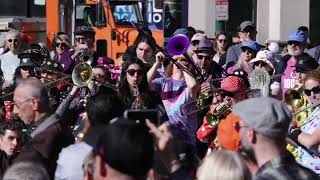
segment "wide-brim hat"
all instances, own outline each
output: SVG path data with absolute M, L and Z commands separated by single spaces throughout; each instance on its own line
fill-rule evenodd
M 197 49 L 194 50 L 195 53 L 199 53 L 203 52 L 211 54 L 214 54 L 213 45 L 212 41 L 207 38 L 206 36 L 202 36 L 199 41 L 199 45 L 198 45 Z
M 273 53 L 271 51 L 267 50 L 262 50 L 257 53 L 256 57 L 249 61 L 249 64 L 256 63 L 254 62 L 262 61 L 269 65 L 273 70 L 273 74 L 275 73 L 275 69 L 271 61 L 275 60 L 274 59 Z

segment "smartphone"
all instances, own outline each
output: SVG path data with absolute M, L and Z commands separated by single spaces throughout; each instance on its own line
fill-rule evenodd
M 160 121 L 160 111 L 157 109 L 128 109 L 127 111 L 126 109 L 123 115 L 125 119 L 126 118 L 136 121 L 136 123 L 144 123 L 147 118 L 149 120 L 156 125 L 159 125 Z

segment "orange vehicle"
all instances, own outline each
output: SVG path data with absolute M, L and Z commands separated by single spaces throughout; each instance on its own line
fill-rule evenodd
M 121 63 L 119 59 L 126 50 L 128 46 L 132 45 L 138 34 L 138 32 L 131 26 L 130 21 L 140 24 L 144 22 L 142 11 L 142 6 L 143 0 L 75 0 L 73 5 L 72 1 L 52 0 L 46 1 L 47 33 L 49 46 L 51 44 L 53 37 L 53 32 L 55 33 L 61 31 L 68 33 L 70 37 L 74 38 L 72 35 L 77 26 L 85 25 L 93 27 L 96 33 L 95 38 L 95 46 L 98 56 L 105 56 L 114 60 L 116 65 Z M 163 31 L 155 29 L 151 31 L 159 46 L 163 46 Z

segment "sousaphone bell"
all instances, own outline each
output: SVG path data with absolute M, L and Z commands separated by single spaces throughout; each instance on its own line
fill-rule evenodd
M 72 80 L 75 85 L 79 87 L 82 87 L 87 86 L 92 79 L 93 77 L 92 67 L 88 63 L 82 62 L 75 66 L 75 67 L 72 72 Z

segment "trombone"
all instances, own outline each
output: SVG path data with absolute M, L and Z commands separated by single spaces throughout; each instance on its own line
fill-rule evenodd
M 320 105 L 320 101 L 317 101 L 317 102 L 302 109 L 298 111 L 293 113 L 292 116 L 293 117 L 304 111 L 308 110 L 308 109 L 316 107 Z
M 170 54 L 174 55 L 178 55 L 183 54 L 187 60 L 193 67 L 197 73 L 196 72 L 197 76 L 195 78 L 195 75 L 186 68 L 181 65 L 181 64 L 177 62 L 162 48 L 147 35 L 142 29 L 135 25 L 135 23 L 131 21 L 131 25 L 141 34 L 142 34 L 147 38 L 151 40 L 150 42 L 155 46 L 157 50 L 161 52 L 175 65 L 182 70 L 187 73 L 191 76 L 198 80 L 204 81 L 204 78 L 199 69 L 194 63 L 191 59 L 186 53 L 187 50 L 190 44 L 189 40 L 186 36 L 179 34 L 173 37 L 169 40 L 167 48 Z

